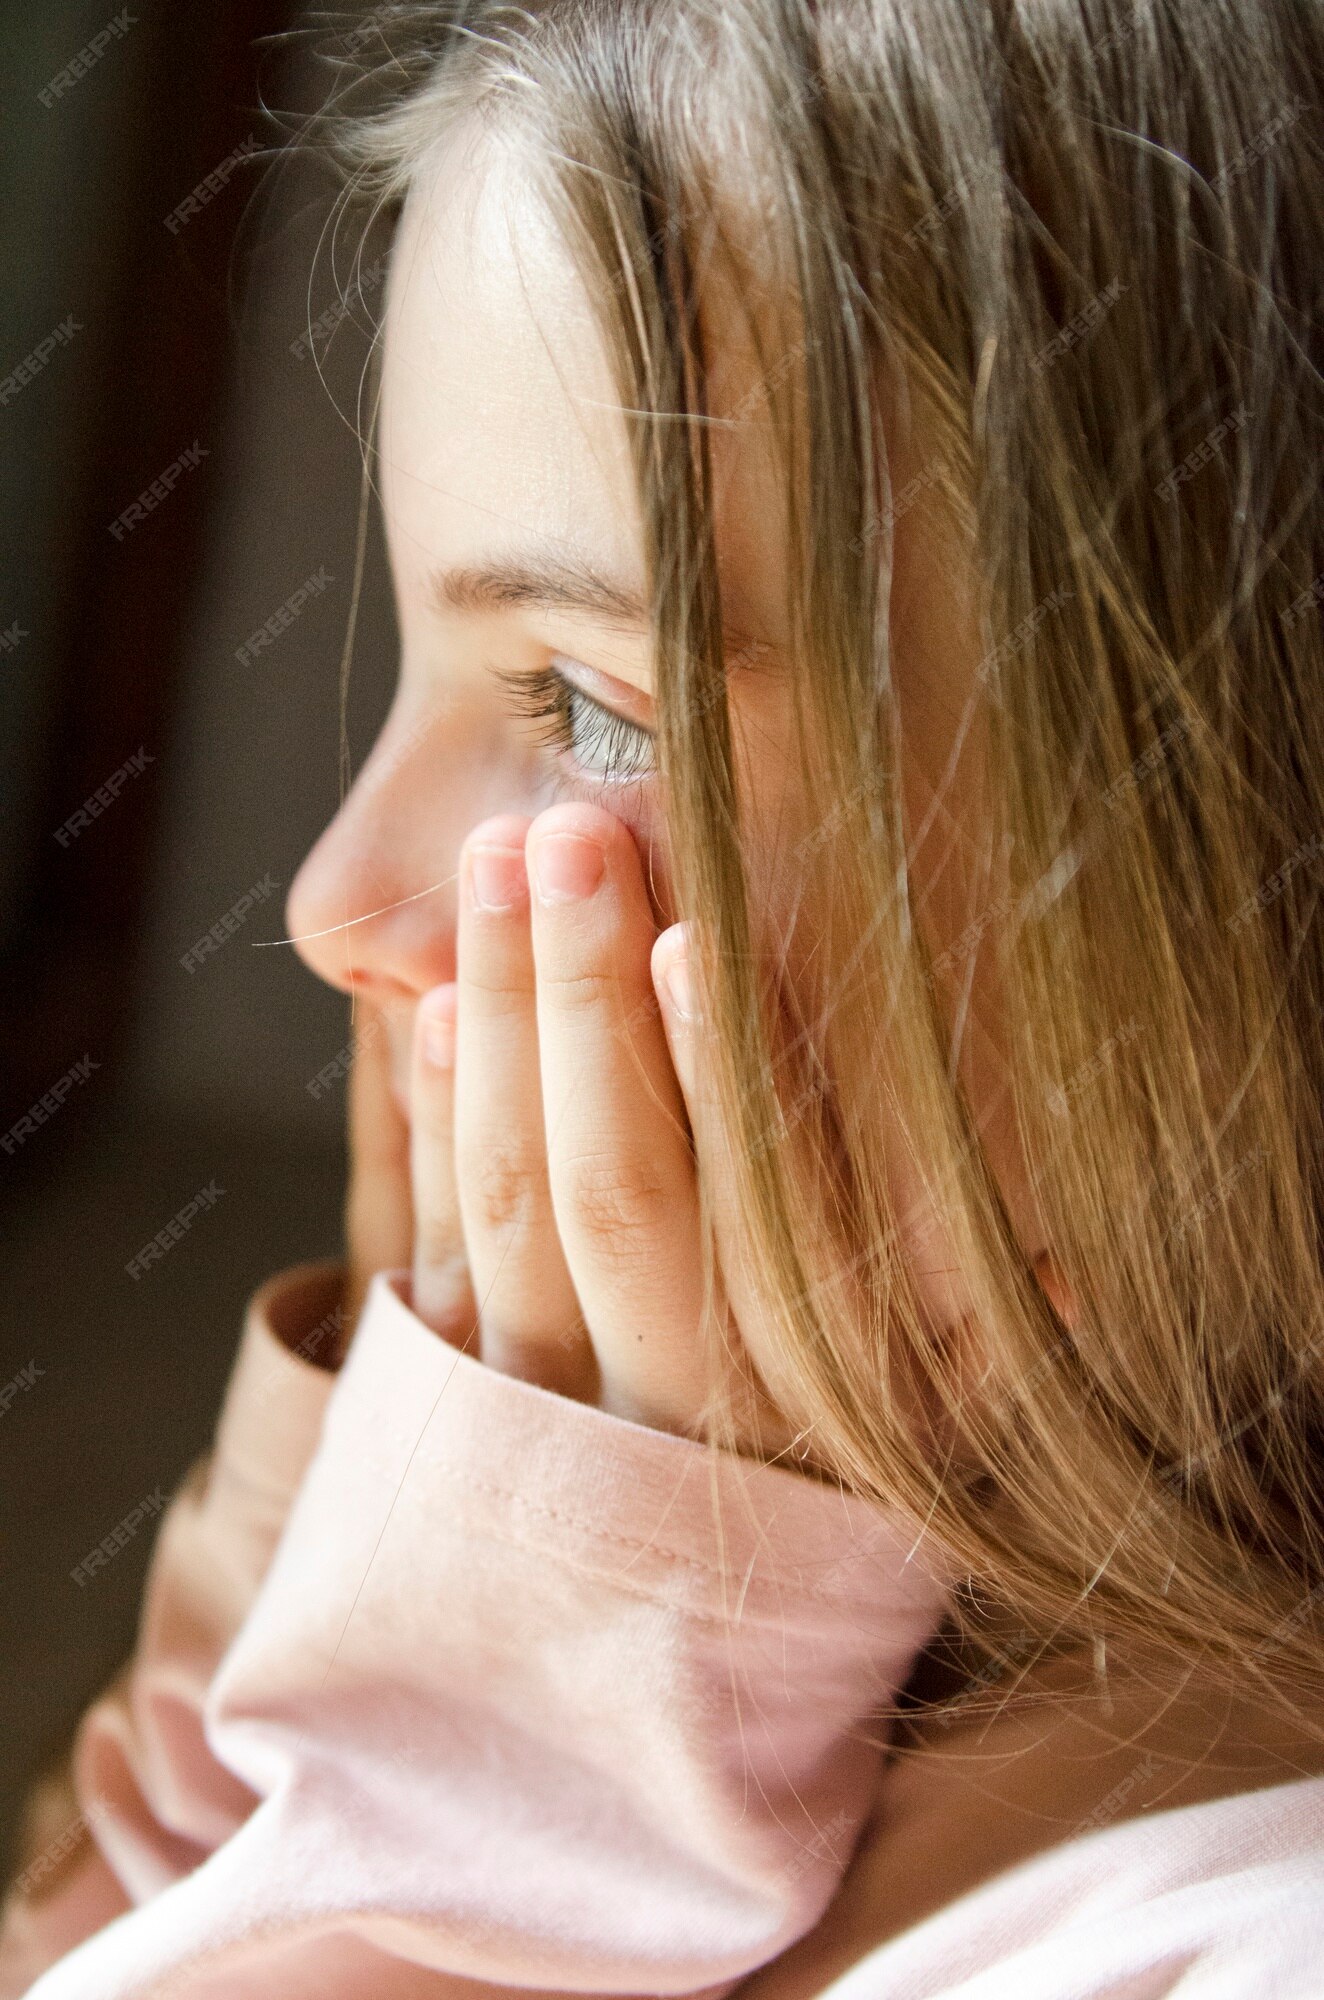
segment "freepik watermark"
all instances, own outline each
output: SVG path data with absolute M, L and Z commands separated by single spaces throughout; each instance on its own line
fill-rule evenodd
M 191 974 L 209 957 L 214 955 L 239 929 L 253 910 L 266 901 L 280 886 L 268 873 L 239 897 L 235 902 L 180 959 L 181 967 Z
M 71 1578 L 82 1589 L 97 1571 L 106 1567 L 133 1538 L 146 1522 L 158 1518 L 168 1502 L 162 1488 L 158 1486 L 151 1494 L 144 1496 L 84 1558 L 70 1573 Z
M 356 780 L 361 792 L 375 790 L 407 762 L 446 716 L 453 711 L 453 697 L 448 693 L 435 700 L 417 717 L 404 734 L 385 748 L 386 737 L 379 737 Z
M 1322 571 L 1305 590 L 1298 595 L 1282 614 L 1281 623 L 1288 630 L 1314 606 L 1324 602 L 1324 571 Z
M 933 236 L 947 219 L 959 209 L 980 187 L 1002 179 L 1003 164 L 1000 158 L 994 155 L 967 173 L 958 177 L 935 204 L 906 231 L 904 240 L 910 247 Z
M 338 1353 L 346 1328 L 349 1316 L 344 1305 L 337 1305 L 328 1312 L 288 1350 L 282 1350 L 282 1357 L 287 1352 L 304 1361 L 316 1364 L 325 1350 L 333 1356 Z M 287 1378 L 284 1368 L 273 1366 L 254 1396 L 254 1405 L 259 1408 L 265 1407 Z
M 876 1520 L 869 1525 L 845 1552 L 816 1574 L 815 1586 L 819 1596 L 835 1595 L 856 1586 L 861 1572 L 861 1565 L 880 1554 L 886 1560 L 894 1554 L 896 1547 L 896 1528 L 890 1523 Z
M 284 602 L 234 653 L 239 665 L 250 665 L 259 653 L 274 643 L 295 621 L 311 601 L 320 596 L 335 579 L 324 565 L 308 577 Z
M 934 1718 L 937 1728 L 948 1729 L 966 1719 L 968 1711 L 974 1710 L 976 1718 L 988 1712 L 989 1704 L 983 1700 L 1010 1673 L 1031 1664 L 1042 1642 L 1033 1632 L 1023 1628 L 1008 1644 L 994 1649 L 984 1665 L 970 1675 L 957 1692 L 943 1705 Z
M 812 336 L 785 352 L 773 367 L 740 398 L 723 421 L 735 424 L 744 421 L 763 405 L 770 402 L 775 391 L 800 362 L 805 359 L 821 345 L 820 336 Z
M 1218 173 L 1211 178 L 1210 185 L 1220 196 L 1225 193 L 1229 184 L 1247 171 L 1256 161 L 1264 156 L 1278 140 L 1311 107 L 1306 99 L 1297 94 L 1292 102 L 1266 124 L 1246 146 Z
M 1134 8 L 1129 18 L 1119 22 L 1108 30 L 1099 40 L 1090 45 L 1090 54 L 1094 61 L 1121 48 L 1153 20 L 1149 4 L 1138 4 Z
M 1033 372 L 1040 374 L 1077 344 L 1102 320 L 1121 294 L 1130 290 L 1130 286 L 1117 277 L 1097 292 L 1045 343 L 1031 356 L 1030 365 Z
M 47 1843 L 22 1872 L 14 1878 L 10 1893 L 18 1899 L 27 1898 L 81 1843 L 94 1826 L 112 1812 L 109 1802 L 100 1797 L 88 1801 L 81 1811 L 73 1817 L 57 1836 Z
M 389 254 L 384 254 L 359 274 L 354 292 L 331 303 L 290 344 L 289 351 L 297 361 L 320 349 L 323 351 L 338 327 L 351 312 L 356 299 L 377 288 L 385 277 L 389 268 Z
M 774 1097 L 773 1117 L 770 1128 L 761 1132 L 749 1146 L 747 1156 L 752 1161 L 759 1161 L 789 1141 L 798 1133 L 813 1133 L 822 1114 L 825 1097 L 825 1087 L 816 1080 L 812 1080 L 785 1106 Z
M 919 499 L 925 490 L 940 481 L 946 468 L 946 461 L 939 457 L 913 475 L 874 519 L 870 521 L 865 532 L 855 537 L 849 545 L 852 553 L 859 554 L 872 542 L 895 525 Z
M 858 786 L 833 804 L 819 822 L 796 841 L 792 850 L 793 859 L 800 865 L 806 864 L 825 847 L 837 839 L 851 826 L 853 817 L 861 812 L 876 836 L 880 838 L 883 830 L 878 817 L 876 787 Z
M 348 1317 L 346 1309 L 343 1305 L 337 1305 L 328 1312 L 288 1350 L 299 1358 L 314 1362 L 328 1342 L 335 1343 L 344 1331 Z
M 1030 921 L 1038 920 L 1057 899 L 1083 866 L 1084 857 L 1079 845 L 1072 844 L 1060 852 L 1038 878 L 1019 896 L 1009 891 L 1000 896 L 969 922 L 947 946 L 933 957 L 930 968 L 931 979 L 939 979 L 954 971 L 964 976 L 964 970 L 989 931 L 1011 919 Z
M 39 100 L 48 110 L 79 81 L 116 42 L 120 41 L 137 21 L 126 8 L 117 13 L 37 94 Z
M 198 1191 L 140 1250 L 125 1266 L 126 1273 L 136 1282 L 154 1264 L 159 1262 L 186 1233 L 200 1215 L 211 1210 L 225 1191 L 214 1180 Z
M 30 636 L 29 630 L 22 627 L 16 618 L 8 627 L 0 628 L 0 654 L 14 652 L 23 640 Z
M 140 774 L 146 765 L 154 762 L 155 758 L 141 747 L 129 758 L 54 832 L 53 836 L 62 847 L 66 847 L 112 804 L 129 779 Z
M 1293 874 L 1300 868 L 1319 858 L 1324 849 L 1324 838 L 1315 834 L 1295 850 L 1228 919 L 1226 927 L 1235 933 L 1278 898 L 1284 891 Z
M 249 135 L 214 169 L 199 182 L 164 219 L 164 227 L 173 234 L 177 234 L 187 220 L 198 213 L 223 190 L 237 168 L 255 152 L 259 143 L 257 136 Z
M 1248 1660 L 1257 1659 L 1274 1650 L 1293 1637 L 1309 1619 L 1324 1596 L 1324 1582 L 1314 1586 L 1303 1598 L 1294 1611 L 1281 1617 L 1270 1630 L 1244 1657 Z
M 1097 74 L 1097 65 L 1110 54 L 1121 49 L 1140 32 L 1152 25 L 1152 7 L 1149 0 L 1140 0 L 1128 18 L 1116 23 L 1096 41 L 1089 44 L 1090 69 Z M 1064 73 L 1054 77 L 1048 87 L 1048 97 L 1056 116 L 1061 117 L 1076 109 L 1075 96 L 1078 85 L 1076 75 Z
M 964 965 L 977 950 L 986 934 L 994 927 L 1013 915 L 1018 904 L 1014 895 L 1006 894 L 988 906 L 965 926 L 960 934 L 933 958 L 931 969 L 936 978 Z
M 28 383 L 45 368 L 57 352 L 68 345 L 85 327 L 70 313 L 38 343 L 35 348 L 0 381 L 0 405 L 7 404 Z
M 371 1016 L 369 1024 L 363 1033 L 350 1042 L 305 1085 L 309 1094 L 316 1100 L 349 1075 L 357 1052 L 368 1046 L 383 1030 L 384 1024 L 380 1013 Z
M 1219 1177 L 1210 1190 L 1199 1200 L 1177 1217 L 1171 1233 L 1174 1238 L 1185 1235 L 1213 1214 L 1215 1210 L 1226 1203 L 1238 1183 L 1271 1155 L 1265 1147 L 1256 1144 Z
M 0 1417 L 4 1416 L 19 1395 L 32 1387 L 37 1379 L 42 1378 L 46 1371 L 31 1360 L 4 1384 L 0 1386 Z
M 1003 664 L 1014 656 L 1031 638 L 1048 616 L 1066 602 L 1074 598 L 1076 593 L 1068 587 L 1059 586 L 1048 594 L 1028 613 L 1004 639 L 996 644 L 983 655 L 976 668 L 976 681 L 989 689 L 990 695 L 996 699 L 996 686 Z
M 1146 1532 L 1160 1515 L 1166 1513 L 1173 1522 L 1179 1518 L 1182 1509 L 1189 1505 L 1197 1478 L 1207 1475 L 1209 1468 L 1240 1436 L 1281 1404 L 1289 1391 L 1280 1385 L 1237 1423 L 1221 1427 L 1208 1449 L 1197 1453 L 1187 1452 L 1179 1459 L 1154 1468 L 1155 1489 L 1129 1513 L 1127 1526 L 1130 1531 Z
M 821 1868 L 825 1861 L 838 1871 L 848 1858 L 851 1841 L 858 1828 L 857 1822 L 843 1808 L 821 1826 L 812 1837 L 799 1848 L 783 1870 L 783 1881 L 794 1883 L 812 1869 Z
M 1137 1787 L 1146 1784 L 1161 1768 L 1153 1752 L 1149 1753 L 1117 1784 L 1074 1829 L 1074 1835 L 1078 1836 L 1105 1827 L 1123 1812 Z
M 1208 432 L 1198 445 L 1175 467 L 1153 486 L 1156 496 L 1162 499 L 1173 499 L 1180 487 L 1193 479 L 1204 466 L 1217 456 L 1224 440 L 1244 428 L 1250 419 L 1246 405 L 1242 404 Z
M 1137 1039 L 1142 1031 L 1142 1025 L 1132 1017 L 1103 1042 L 1090 1058 L 1080 1065 L 1063 1084 L 1051 1087 L 1045 1094 L 1046 1106 L 1055 1117 L 1064 1117 L 1072 1100 L 1081 1094 L 1108 1066 L 1115 1051 L 1124 1048 Z
M 138 525 L 168 497 L 185 472 L 195 468 L 211 451 L 196 439 L 124 509 L 107 528 L 118 542 L 134 527 Z
M 99 1069 L 101 1065 L 85 1054 L 50 1087 L 8 1131 L 0 1136 L 0 1146 L 10 1156 L 30 1137 L 35 1136 L 40 1126 L 49 1120 L 62 1105 L 75 1086 L 85 1081 L 93 1070 Z
M 375 38 L 380 38 L 391 22 L 390 10 L 379 10 L 370 13 L 354 27 L 336 36 L 339 52 L 351 57 L 361 53 L 371 45 Z
M 1190 716 L 1182 715 L 1166 728 L 1151 746 L 1099 795 L 1099 806 L 1110 812 L 1115 812 L 1124 800 L 1133 799 L 1140 786 L 1165 760 L 1171 744 L 1188 733 L 1191 727 Z

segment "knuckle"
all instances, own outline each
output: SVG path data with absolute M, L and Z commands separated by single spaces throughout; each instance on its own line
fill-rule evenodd
M 426 1273 L 431 1297 L 434 1301 L 441 1297 L 451 1297 L 458 1301 L 465 1295 L 469 1281 L 468 1264 L 462 1245 L 457 1244 L 453 1230 L 422 1225 L 419 1229 L 415 1252 L 415 1266 Z
M 613 1018 L 620 1009 L 621 985 L 619 973 L 613 968 L 588 966 L 575 968 L 550 965 L 540 968 L 540 980 L 544 994 L 557 1009 L 567 1014 L 610 1014 Z
M 532 1005 L 533 987 L 529 971 L 512 952 L 491 948 L 484 951 L 467 953 L 462 970 L 462 988 L 478 998 L 484 1015 L 491 1017 L 520 1011 Z
M 541 1153 L 531 1144 L 508 1141 L 486 1144 L 459 1160 L 460 1183 L 471 1219 L 478 1227 L 493 1230 L 508 1228 L 526 1219 L 536 1200 L 546 1163 Z
M 592 1241 L 600 1255 L 634 1255 L 642 1238 L 655 1236 L 663 1223 L 669 1199 L 668 1185 L 650 1161 L 639 1156 L 587 1154 L 560 1162 L 557 1176 L 568 1214 L 577 1230 Z

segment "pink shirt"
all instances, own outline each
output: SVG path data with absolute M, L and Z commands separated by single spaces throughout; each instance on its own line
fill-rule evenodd
M 431 1332 L 411 1311 L 406 1273 L 378 1275 L 344 1368 L 334 1376 L 291 1351 L 338 1295 L 339 1267 L 316 1264 L 279 1274 L 253 1298 L 210 1458 L 193 1469 L 161 1524 L 134 1659 L 83 1720 L 73 1756 L 78 1808 L 41 1828 L 0 1923 L 0 2000 L 31 1991 L 34 2000 L 475 2000 L 482 1994 L 727 1995 L 759 2000 L 759 1974 L 830 1912 L 862 1830 L 888 1803 L 886 1766 L 863 1724 L 903 1681 L 940 1619 L 950 1582 L 929 1546 L 883 1509 L 783 1467 L 713 1458 L 694 1441 L 648 1429 L 493 1371 Z M 816 1984 L 812 1945 L 796 1979 L 828 2000 L 1317 2000 L 1324 1992 L 1324 1778 L 1309 1778 L 1094 1830 L 1011 1868 Z

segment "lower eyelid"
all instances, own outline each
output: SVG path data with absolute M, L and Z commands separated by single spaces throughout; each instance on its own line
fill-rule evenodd
M 549 788 L 554 794 L 554 803 L 563 800 L 595 804 L 609 811 L 637 832 L 641 831 L 648 817 L 650 801 L 649 788 L 652 773 L 633 779 L 621 781 L 599 778 L 568 768 L 565 759 L 559 758 L 549 776 Z
M 624 743 L 629 746 L 624 755 L 614 760 L 609 752 L 607 759 L 607 770 L 611 772 L 613 761 L 629 764 L 629 775 L 625 777 L 613 774 L 616 783 L 629 783 L 649 774 L 655 763 L 654 737 L 651 732 L 610 710 L 571 686 L 571 704 L 577 701 L 584 704 L 590 713 L 588 726 L 601 733 L 598 742 L 619 747 Z M 642 760 L 644 767 L 641 771 L 633 768 Z

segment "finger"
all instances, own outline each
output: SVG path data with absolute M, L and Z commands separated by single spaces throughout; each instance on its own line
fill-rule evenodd
M 732 1152 L 708 1067 L 703 1061 L 703 1027 L 691 957 L 689 925 L 680 922 L 659 935 L 652 951 L 651 969 L 674 1069 L 684 1101 L 714 1228 L 716 1256 L 727 1312 L 723 1377 L 743 1446 L 766 1458 L 786 1456 L 809 1469 L 819 1464 L 807 1418 L 797 1419 L 795 1389 L 780 1366 L 782 1321 L 744 1242 L 736 1200 Z M 773 1139 L 787 1151 L 791 1175 L 806 1177 L 816 1171 L 807 1091 L 785 1108 Z M 849 1277 L 825 1241 L 819 1243 L 816 1270 L 849 1287 Z M 785 1060 L 785 1022 L 773 1058 Z
M 465 1247 L 480 1315 L 481 1357 L 492 1366 L 570 1395 L 590 1397 L 596 1389 L 596 1369 L 556 1225 L 547 1170 L 524 842 L 530 820 L 505 814 L 472 830 L 461 855 L 458 946 L 457 1063 L 455 1081 L 456 1168 Z
M 889 1127 L 881 1132 L 889 1206 L 896 1225 L 891 1241 L 852 1246 L 841 1234 L 832 1133 L 821 1066 L 796 1040 L 795 1014 L 782 988 L 771 1022 L 773 1069 L 778 1085 L 778 1120 L 764 1145 L 777 1150 L 810 1220 L 797 1234 L 804 1278 L 803 1302 L 859 1343 L 876 1336 L 878 1304 L 904 1265 L 932 1353 L 939 1356 L 949 1377 L 972 1375 L 970 1308 L 943 1208 Z M 694 1132 L 700 1174 L 712 1195 L 717 1251 L 739 1339 L 774 1407 L 787 1424 L 794 1454 L 808 1465 L 833 1469 L 815 1446 L 812 1412 L 800 1404 L 798 1390 L 782 1364 L 786 1304 L 772 1296 L 742 1234 L 735 1198 L 732 1154 L 706 1062 L 701 1012 L 693 997 L 694 969 L 688 962 L 688 925 L 676 925 L 657 940 L 655 967 L 675 1063 Z M 959 1444 L 947 1402 L 935 1397 L 930 1370 L 907 1344 L 888 1340 L 885 1392 L 908 1430 L 955 1464 Z M 674 977 L 681 960 L 686 960 L 688 977 Z
M 530 830 L 528 849 L 535 887 L 531 929 L 537 972 L 537 1017 L 547 1152 L 555 1216 L 602 1376 L 600 1405 L 661 1427 L 689 1430 L 703 1408 L 706 1386 L 701 1329 L 703 1292 L 695 1176 L 681 1098 L 652 988 L 650 953 L 655 930 L 637 847 L 621 820 L 591 805 L 562 805 L 544 811 Z
M 411 1259 L 413 1227 L 408 1128 L 391 1088 L 388 1036 L 381 1010 L 358 1001 L 355 1014 L 354 1049 L 348 1092 L 350 1175 L 344 1215 L 349 1273 L 346 1303 L 348 1326 L 354 1326 L 371 1275 L 379 1270 L 407 1267 Z
M 416 1009 L 411 1062 L 411 1174 L 415 1220 L 413 1255 L 413 1305 L 418 1317 L 462 1347 L 475 1335 L 477 1314 L 466 1261 L 455 1165 L 454 1110 L 457 986 L 450 981 L 423 995 Z

